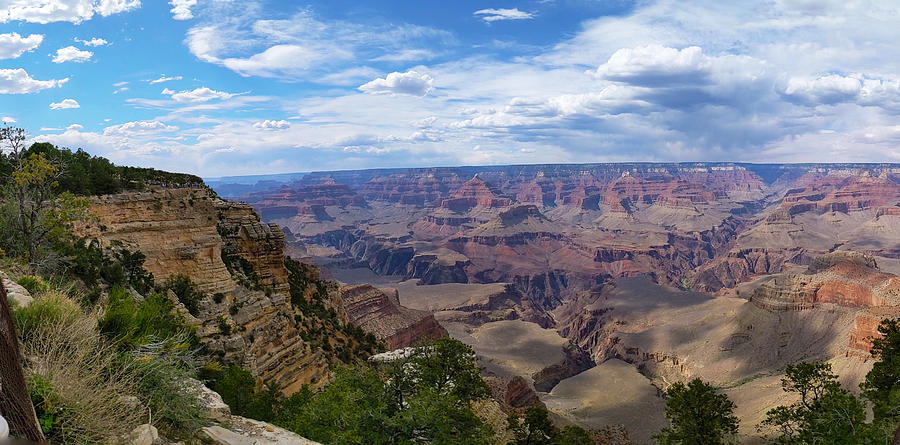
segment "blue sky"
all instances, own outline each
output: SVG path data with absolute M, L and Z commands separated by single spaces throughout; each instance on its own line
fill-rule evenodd
M 895 1 L 772 0 L 759 2 L 582 0 L 502 1 L 416 1 L 62 0 L 0 0 L 0 119 L 26 129 L 31 138 L 106 156 L 121 164 L 149 166 L 210 176 L 383 167 L 561 162 L 648 161 L 900 161 L 900 51 L 896 42 L 900 11 Z

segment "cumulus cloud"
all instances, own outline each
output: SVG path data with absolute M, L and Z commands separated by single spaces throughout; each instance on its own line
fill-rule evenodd
M 169 125 L 156 120 L 149 120 L 145 121 L 134 121 L 106 127 L 103 131 L 103 135 L 108 136 L 126 136 L 143 135 L 164 132 L 172 132 L 178 130 L 178 127 Z
M 473 14 L 480 17 L 483 21 L 490 23 L 495 21 L 514 20 L 522 20 L 531 19 L 535 16 L 532 13 L 521 11 L 517 8 L 507 9 L 502 8 L 496 9 L 490 8 L 492 9 L 484 9 L 476 11 Z
M 362 85 L 358 89 L 364 93 L 375 94 L 402 94 L 416 96 L 424 96 L 433 90 L 433 78 L 429 75 L 412 70 L 403 73 L 395 72 L 389 74 L 384 78 L 378 78 Z
M 163 74 L 159 78 L 147 81 L 151 84 L 156 84 L 171 81 L 178 80 L 182 80 L 182 76 L 176 76 L 168 77 Z
M 95 37 L 89 40 L 85 40 L 74 38 L 75 42 L 83 44 L 87 46 L 95 47 L 108 45 L 110 43 L 104 39 Z
M 672 48 L 659 45 L 649 45 L 640 47 L 619 49 L 611 55 L 606 63 L 598 67 L 595 73 L 598 77 L 605 79 L 649 86 L 665 86 L 674 84 L 695 83 L 700 83 L 704 82 L 711 65 L 709 57 L 704 55 L 700 47 L 693 46 L 682 49 Z
M 189 90 L 176 92 L 167 88 L 162 91 L 162 95 L 168 95 L 177 102 L 190 103 L 198 103 L 205 102 L 216 99 L 227 99 L 234 96 L 236 94 L 213 90 L 207 87 L 201 87 L 193 90 Z
M 140 0 L 0 0 L 0 10 L 5 10 L 5 14 L 0 14 L 0 22 L 4 23 L 10 21 L 21 21 L 44 24 L 63 21 L 78 24 L 86 20 L 90 20 L 96 13 L 104 17 L 139 8 L 141 4 Z
M 202 61 L 223 66 L 243 76 L 252 76 L 297 79 L 320 79 L 334 73 L 333 69 L 355 60 L 398 60 L 427 55 L 421 48 L 426 45 L 433 47 L 455 41 L 450 32 L 417 25 L 364 23 L 336 20 L 331 21 L 321 20 L 306 9 L 286 19 L 258 19 L 258 11 L 248 11 L 249 5 L 237 2 L 220 2 L 211 6 L 220 14 L 236 18 L 229 21 L 212 21 L 195 26 L 189 30 L 185 42 L 192 54 Z
M 84 128 L 82 125 L 78 124 L 72 124 L 66 127 L 66 131 L 79 131 L 83 129 Z
M 170 11 L 173 15 L 173 20 L 188 20 L 193 18 L 194 16 L 191 8 L 197 5 L 198 1 L 196 0 L 172 0 L 168 3 L 173 7 Z
M 92 57 L 93 53 L 85 50 L 80 50 L 73 46 L 68 46 L 57 50 L 52 60 L 55 63 L 75 62 L 78 63 L 84 62 L 88 60 Z
M 5 124 L 16 123 L 17 121 L 16 119 L 8 116 L 2 116 L 4 117 L 0 118 L 0 122 L 4 123 Z
M 253 127 L 260 130 L 282 130 L 290 128 L 290 122 L 283 120 L 263 120 L 253 124 Z
M 22 68 L 16 69 L 0 69 L 0 94 L 25 94 L 34 93 L 45 89 L 59 87 L 69 80 L 69 78 L 49 80 L 38 80 L 34 79 Z
M 23 54 L 36 48 L 42 43 L 44 36 L 39 34 L 30 34 L 26 38 L 14 32 L 10 33 L 0 34 L 0 59 L 12 59 L 17 58 Z
M 67 98 L 59 102 L 50 104 L 50 109 L 53 110 L 72 109 L 76 109 L 80 108 L 80 104 L 76 100 Z

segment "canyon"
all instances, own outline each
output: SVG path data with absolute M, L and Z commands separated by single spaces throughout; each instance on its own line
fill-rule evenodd
M 390 318 L 405 311 L 412 315 L 396 326 L 426 335 L 450 335 L 474 347 L 485 376 L 512 407 L 543 403 L 560 423 L 573 422 L 592 429 L 619 428 L 635 443 L 645 443 L 664 425 L 662 392 L 670 383 L 699 377 L 719 387 L 736 401 L 743 442 L 761 441 L 757 426 L 768 408 L 790 400 L 779 388 L 784 366 L 802 360 L 830 361 L 846 388 L 854 390 L 871 365 L 868 351 L 879 320 L 899 315 L 896 275 L 900 269 L 900 166 L 891 164 L 843 164 L 637 163 L 456 167 L 314 172 L 288 183 L 227 198 L 252 205 L 264 222 L 282 227 L 286 254 L 322 269 L 323 276 L 341 282 L 354 300 L 384 302 L 361 323 L 375 326 L 374 317 L 384 321 L 376 330 L 391 336 Z

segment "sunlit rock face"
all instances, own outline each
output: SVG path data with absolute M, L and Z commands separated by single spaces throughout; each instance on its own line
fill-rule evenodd
M 190 318 L 197 324 L 197 334 L 207 350 L 228 362 L 243 366 L 265 381 L 274 383 L 288 394 L 306 384 L 319 386 L 327 382 L 328 362 L 322 351 L 301 339 L 288 293 L 287 274 L 283 260 L 285 236 L 278 226 L 261 222 L 255 211 L 249 205 L 221 200 L 204 188 L 159 189 L 144 192 L 128 193 L 91 198 L 90 209 L 96 218 L 76 228 L 76 234 L 99 240 L 103 246 L 119 246 L 146 254 L 145 268 L 153 274 L 158 283 L 173 275 L 186 274 L 206 296 L 199 304 L 199 313 Z M 259 281 L 252 289 L 240 284 L 230 272 L 223 258 L 240 259 L 250 267 Z

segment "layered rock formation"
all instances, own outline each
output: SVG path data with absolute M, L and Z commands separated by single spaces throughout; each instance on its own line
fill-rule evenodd
M 240 364 L 265 381 L 274 383 L 286 393 L 291 393 L 304 384 L 319 385 L 326 383 L 329 363 L 323 351 L 302 340 L 287 290 L 287 273 L 283 261 L 284 234 L 273 224 L 263 224 L 250 206 L 218 199 L 205 188 L 182 188 L 178 189 L 153 189 L 149 191 L 91 198 L 90 209 L 97 219 L 74 228 L 77 234 L 99 240 L 103 246 L 119 246 L 146 254 L 145 268 L 160 282 L 173 275 L 182 274 L 191 278 L 205 295 L 196 314 L 187 316 L 197 325 L 197 334 L 207 350 L 227 362 Z M 251 288 L 239 282 L 231 273 L 252 275 L 255 280 Z M 229 267 L 242 269 L 229 272 Z
M 384 342 L 390 350 L 411 346 L 421 340 L 447 337 L 447 332 L 437 322 L 431 313 L 407 308 L 400 305 L 396 290 L 390 294 L 369 285 L 340 287 L 340 296 L 344 312 L 349 321 Z

